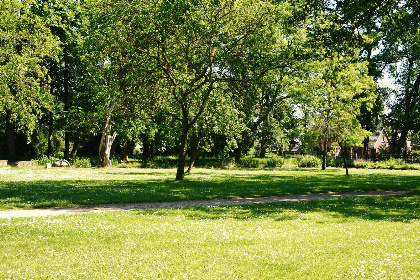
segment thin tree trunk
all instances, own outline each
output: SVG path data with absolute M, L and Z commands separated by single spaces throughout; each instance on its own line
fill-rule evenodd
M 65 140 L 64 155 L 64 159 L 69 160 L 70 141 L 70 134 L 69 132 L 65 132 Z
M 72 157 L 75 157 L 77 153 L 77 151 L 80 141 L 80 129 L 78 129 L 75 135 L 72 149 L 71 154 Z
M 347 162 L 347 146 L 345 142 L 344 146 L 343 153 L 344 166 L 346 170 L 346 176 L 349 176 L 349 174 Z
M 191 171 L 197 158 L 198 158 L 199 148 L 200 144 L 205 138 L 202 134 L 200 131 L 199 134 L 196 145 L 195 144 L 193 156 L 191 159 L 190 163 L 188 167 L 187 173 L 191 173 Z
M 245 133 L 244 131 L 241 135 L 241 138 L 239 142 L 238 141 L 238 146 L 236 150 L 235 157 L 235 163 L 239 163 L 242 155 L 243 149 L 243 144 L 245 140 Z
M 369 157 L 369 142 L 370 138 L 368 137 L 367 136 L 364 140 L 363 145 L 364 145 L 363 150 L 363 155 L 365 159 L 368 159 Z
M 15 130 L 15 126 L 13 122 L 11 120 L 11 112 L 7 110 L 6 113 L 6 120 L 5 141 L 5 154 L 7 159 L 9 160 L 13 160 L 16 156 L 16 149 Z
M 53 132 L 54 126 L 54 122 L 52 117 L 51 116 L 48 125 L 48 143 L 47 154 L 49 157 L 52 156 L 53 152 L 52 143 Z
M 186 158 L 187 146 L 189 127 L 187 121 L 183 121 L 183 129 L 181 137 L 180 146 L 179 156 L 177 169 L 176 180 L 181 182 L 184 178 L 184 171 L 186 163 Z
M 324 139 L 323 148 L 323 155 L 322 166 L 322 170 L 326 170 L 326 166 L 327 150 L 327 141 L 328 140 Z

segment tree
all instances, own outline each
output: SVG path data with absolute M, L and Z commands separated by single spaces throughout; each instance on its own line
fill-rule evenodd
M 0 6 L 0 89 L 1 94 L 0 101 L 0 113 L 6 115 L 6 156 L 12 159 L 15 155 L 15 131 L 25 131 L 28 137 L 36 126 L 38 118 L 47 110 L 51 110 L 53 99 L 49 91 L 47 69 L 43 63 L 46 58 L 57 60 L 60 52 L 59 40 L 51 32 L 50 25 L 54 23 L 55 17 L 46 20 L 32 12 L 32 1 L 23 0 L 21 1 L 1 1 Z
M 392 102 L 391 100 L 391 111 L 388 115 L 388 120 L 391 126 L 397 132 L 396 143 L 392 148 L 392 153 L 400 155 L 404 148 L 410 131 L 416 131 L 420 130 L 420 47 L 420 7 L 414 3 L 409 1 L 406 3 L 402 3 L 398 9 L 393 10 L 391 14 L 382 21 L 383 26 L 384 42 L 388 47 L 383 52 L 383 58 L 388 60 L 389 71 L 396 84 L 399 86 Z
M 374 98 L 372 91 L 375 87 L 373 80 L 367 74 L 367 63 L 363 63 L 353 62 L 355 58 L 344 57 L 340 55 L 335 56 L 324 60 L 315 62 L 312 66 L 314 70 L 311 74 L 306 87 L 309 92 L 309 97 L 303 105 L 301 110 L 310 116 L 310 125 L 308 129 L 312 130 L 322 143 L 323 157 L 322 170 L 326 169 L 327 146 L 332 142 L 344 143 L 345 149 L 348 144 L 354 145 L 362 142 L 363 138 L 367 136 L 369 132 L 362 129 L 356 117 L 360 114 L 360 108 L 362 103 L 369 104 L 369 100 Z
M 87 107 L 89 105 L 83 92 L 87 90 L 83 87 L 83 75 L 85 71 L 84 66 L 81 60 L 84 54 L 81 51 L 82 35 L 81 33 L 83 24 L 86 20 L 86 11 L 89 6 L 82 5 L 79 0 L 61 1 L 55 1 L 36 0 L 32 7 L 33 12 L 44 19 L 48 19 L 55 15 L 58 17 L 56 24 L 50 26 L 51 33 L 58 37 L 61 43 L 62 49 L 59 61 L 48 59 L 44 61 L 51 79 L 49 83 L 50 87 L 50 91 L 55 97 L 58 102 L 53 111 L 48 113 L 44 121 L 48 127 L 49 131 L 48 155 L 52 154 L 51 140 L 54 130 L 63 129 L 65 142 L 64 149 L 64 158 L 69 159 L 70 155 L 75 156 L 78 148 L 79 139 L 82 132 L 88 125 L 88 121 L 86 117 L 87 111 L 91 109 Z M 73 140 L 73 147 L 70 153 L 70 141 Z
M 301 72 L 310 51 L 305 45 L 306 37 L 306 20 L 299 15 L 303 8 L 298 1 L 293 6 L 286 2 L 276 6 L 275 17 L 267 19 L 267 23 L 259 31 L 259 36 L 245 37 L 240 48 L 230 50 L 225 58 L 227 65 L 228 82 L 232 97 L 235 101 L 237 109 L 241 112 L 241 120 L 246 126 L 237 140 L 237 147 L 234 161 L 238 162 L 244 150 L 251 144 L 259 128 L 263 127 L 268 128 L 268 123 L 274 109 L 280 107 L 285 103 L 285 99 L 294 99 L 293 92 L 288 90 L 289 83 Z
M 83 28 L 84 40 L 82 46 L 83 57 L 82 61 L 86 68 L 84 87 L 89 90 L 83 93 L 87 102 L 91 107 L 89 114 L 90 121 L 93 123 L 92 130 L 100 130 L 102 135 L 99 145 L 99 153 L 100 165 L 104 167 L 111 167 L 110 153 L 112 145 L 116 138 L 118 130 L 124 138 L 122 142 L 126 141 L 133 136 L 130 131 L 138 121 L 147 118 L 148 114 L 156 104 L 155 92 L 150 85 L 156 86 L 156 82 L 154 75 L 149 75 L 153 70 L 148 62 L 144 60 L 144 55 L 134 50 L 133 39 L 137 30 L 131 23 L 132 18 L 130 13 L 133 3 L 121 3 L 117 1 L 96 1 L 87 12 L 88 24 Z
M 124 49 L 128 50 L 136 64 L 135 72 L 144 79 L 154 79 L 154 91 L 162 93 L 162 109 L 174 118 L 180 125 L 178 164 L 176 179 L 183 180 L 189 134 L 192 128 L 199 120 L 209 105 L 209 99 L 217 99 L 214 89 L 229 78 L 225 59 L 230 52 L 244 52 L 249 45 L 243 43 L 251 38 L 262 37 L 265 33 L 261 31 L 278 16 L 278 6 L 266 1 L 227 0 L 221 1 L 203 1 L 179 0 L 170 2 L 166 1 L 145 2 L 140 4 L 134 3 L 105 2 L 101 6 L 109 7 L 108 22 L 115 24 L 124 22 L 118 32 L 109 37 L 118 38 L 118 42 L 128 42 Z M 139 60 L 148 66 L 146 70 Z M 122 6 L 124 13 L 118 13 Z

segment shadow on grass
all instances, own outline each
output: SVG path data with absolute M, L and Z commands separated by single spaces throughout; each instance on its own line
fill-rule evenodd
M 400 175 L 379 173 L 354 175 L 347 177 L 338 173 L 338 171 L 333 170 L 329 172 L 298 172 L 292 171 L 279 174 L 266 172 L 261 174 L 255 173 L 222 173 L 213 176 L 207 172 L 199 172 L 189 176 L 182 182 L 177 182 L 161 176 L 163 173 L 156 173 L 154 178 L 143 179 L 140 177 L 134 180 L 124 180 L 123 176 L 112 176 L 125 174 L 122 172 L 107 172 L 108 177 L 103 180 L 73 180 L 69 179 L 61 180 L 25 181 L 0 182 L 0 209 L 15 208 L 33 208 L 86 205 L 113 203 L 172 201 L 248 197 L 260 197 L 277 195 L 348 191 L 405 190 L 420 190 L 420 176 L 409 174 Z M 151 175 L 151 172 L 139 172 L 138 175 Z
M 214 207 L 198 207 L 181 210 L 187 216 L 193 219 L 235 219 L 242 220 L 266 218 L 271 218 L 277 221 L 305 220 L 312 219 L 318 223 L 324 221 L 318 215 L 314 218 L 305 214 L 320 213 L 336 220 L 344 222 L 350 218 L 355 218 L 367 220 L 402 222 L 407 222 L 420 219 L 420 191 L 416 191 L 410 194 L 402 196 L 386 197 L 352 197 L 328 199 L 324 199 L 313 201 L 290 203 L 259 204 L 232 206 Z M 148 213 L 156 215 L 178 215 L 177 211 L 171 210 L 147 210 Z M 323 219 L 328 221 L 328 217 Z

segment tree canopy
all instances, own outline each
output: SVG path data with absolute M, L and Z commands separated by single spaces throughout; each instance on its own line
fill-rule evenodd
M 64 151 L 64 157 L 76 156 L 79 145 L 87 147 L 96 140 L 96 150 L 102 166 L 111 166 L 110 158 L 116 142 L 124 150 L 130 144 L 143 142 L 146 157 L 158 153 L 176 153 L 178 160 L 176 180 L 183 180 L 189 154 L 192 167 L 201 143 L 208 142 L 224 151 L 224 156 L 235 153 L 237 161 L 257 140 L 263 149 L 269 145 L 285 146 L 299 136 L 302 140 L 310 134 L 316 141 L 335 142 L 341 145 L 353 146 L 368 142 L 368 135 L 380 126 L 390 127 L 394 140 L 393 153 L 401 153 L 408 135 L 416 135 L 420 127 L 419 112 L 419 8 L 414 1 L 283 0 L 239 0 L 113 1 L 109 0 L 71 1 L 16 0 L 0 2 L 0 117 L 6 156 L 13 157 L 15 133 L 24 130 L 28 136 L 39 139 L 43 134 L 48 135 L 48 154 L 53 154 L 53 138 L 63 139 L 64 147 L 54 149 Z M 378 88 L 375 83 L 388 74 L 399 87 L 394 91 Z M 389 104 L 388 113 L 384 114 L 384 104 Z

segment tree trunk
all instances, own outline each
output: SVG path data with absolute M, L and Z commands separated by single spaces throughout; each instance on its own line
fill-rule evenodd
M 51 117 L 48 124 L 48 142 L 47 155 L 48 157 L 52 156 L 53 152 L 52 142 L 53 134 L 53 124 L 54 126 L 53 118 Z
M 110 158 L 111 151 L 112 145 L 116 137 L 116 133 L 115 132 L 111 135 L 110 135 L 112 128 L 110 124 L 109 125 L 109 120 L 110 118 L 108 116 L 107 120 L 101 139 L 99 149 L 99 161 L 101 166 L 104 167 L 110 167 L 112 164 Z
M 239 163 L 242 155 L 243 149 L 243 142 L 244 144 L 246 134 L 244 132 L 241 134 L 241 138 L 240 141 L 236 144 L 238 144 L 238 146 L 236 150 L 235 159 L 235 163 Z
M 77 130 L 76 134 L 75 135 L 72 149 L 71 154 L 72 157 L 75 157 L 77 153 L 77 151 L 80 141 L 80 130 Z
M 266 144 L 264 142 L 260 142 L 260 153 L 259 157 L 261 158 L 265 158 L 266 156 Z
M 125 162 L 129 162 L 128 155 L 128 144 L 127 140 L 124 140 L 124 141 L 120 150 L 120 157 L 121 161 Z
M 181 182 L 184 178 L 184 171 L 186 163 L 186 158 L 187 146 L 189 127 L 187 121 L 183 121 L 183 129 L 181 137 L 180 146 L 179 156 L 177 169 L 176 180 Z
M 397 144 L 396 151 L 397 155 L 402 155 L 406 144 L 408 133 L 408 129 L 405 127 L 404 126 L 402 130 Z
M 65 140 L 64 155 L 64 159 L 69 160 L 70 141 L 70 134 L 69 132 L 65 132 Z
M 195 144 L 193 156 L 191 159 L 190 163 L 188 167 L 187 173 L 191 173 L 191 171 L 197 158 L 198 158 L 199 149 L 200 143 L 206 138 L 202 135 L 203 134 L 199 132 L 199 134 L 196 145 Z
M 11 112 L 7 110 L 6 113 L 6 120 L 5 141 L 5 154 L 7 159 L 9 160 L 13 160 L 16 156 L 16 147 L 15 130 L 15 126 L 13 122 L 11 120 Z
M 347 146 L 345 142 L 344 146 L 343 153 L 344 166 L 346 170 L 346 176 L 349 176 L 349 174 L 347 162 L 347 157 L 348 153 L 347 150 Z
M 235 157 L 235 163 L 239 163 L 241 158 L 242 153 L 243 145 L 242 141 L 238 143 L 238 146 L 236 150 Z
M 363 155 L 365 159 L 368 159 L 369 157 L 369 142 L 370 138 L 368 137 L 367 137 L 364 139 L 363 146 L 364 144 L 363 149 Z
M 323 155 L 322 166 L 322 170 L 326 170 L 326 166 L 327 150 L 327 141 L 328 140 L 324 139 L 323 146 Z

